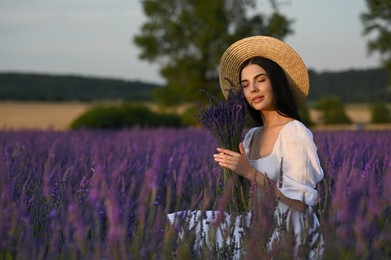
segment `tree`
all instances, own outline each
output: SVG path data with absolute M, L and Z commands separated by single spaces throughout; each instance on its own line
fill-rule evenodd
M 379 53 L 382 57 L 382 62 L 387 70 L 389 75 L 389 81 L 391 81 L 391 0 L 366 0 L 368 11 L 365 13 L 361 14 L 361 20 L 364 27 L 364 35 L 375 34 L 375 37 L 369 41 L 367 46 L 370 53 L 375 51 Z
M 291 22 L 279 13 L 273 1 L 273 12 L 268 18 L 256 12 L 251 17 L 248 12 L 256 7 L 256 0 L 142 0 L 143 9 L 148 19 L 142 26 L 140 34 L 134 36 L 134 42 L 142 50 L 139 57 L 144 60 L 158 63 L 161 68 L 160 73 L 166 80 L 167 86 L 156 91 L 155 99 L 164 105 L 177 104 L 186 101 L 194 101 L 199 94 L 199 89 L 204 89 L 213 95 L 221 97 L 218 82 L 218 64 L 223 51 L 231 44 L 237 40 L 247 36 L 256 35 L 270 35 L 281 39 L 293 32 L 290 27 Z
M 351 122 L 350 118 L 346 115 L 344 106 L 340 98 L 336 97 L 326 97 L 328 98 L 323 98 L 319 100 L 319 106 L 318 108 L 322 111 L 323 115 L 322 114 L 323 123 L 326 124 L 350 124 Z
M 374 123 L 386 123 L 391 122 L 391 116 L 390 112 L 387 107 L 384 103 L 376 103 L 371 106 L 371 122 Z
M 299 110 L 299 113 L 301 121 L 308 127 L 310 127 L 314 125 L 314 123 L 311 119 L 309 109 L 306 103 L 302 105 Z

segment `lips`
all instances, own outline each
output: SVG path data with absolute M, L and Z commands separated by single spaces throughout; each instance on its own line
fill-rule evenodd
M 257 96 L 253 98 L 252 98 L 251 102 L 252 100 L 252 103 L 257 103 L 261 102 L 264 98 L 264 96 Z

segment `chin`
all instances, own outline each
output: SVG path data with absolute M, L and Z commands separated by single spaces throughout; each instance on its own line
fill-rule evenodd
M 251 106 L 256 110 L 261 111 L 266 111 L 275 110 L 273 106 L 272 105 L 256 104 Z

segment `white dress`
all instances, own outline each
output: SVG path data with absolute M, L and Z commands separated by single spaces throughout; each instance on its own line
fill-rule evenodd
M 271 154 L 256 160 L 249 160 L 250 164 L 261 173 L 266 173 L 269 178 L 277 183 L 277 188 L 288 198 L 302 201 L 309 206 L 306 213 L 301 213 L 289 207 L 281 201 L 279 201 L 275 211 L 275 216 L 281 216 L 284 212 L 288 217 L 287 228 L 290 224 L 288 220 L 292 221 L 294 232 L 296 236 L 296 244 L 300 245 L 302 235 L 315 230 L 319 227 L 319 222 L 311 207 L 317 203 L 317 194 L 316 185 L 323 177 L 323 171 L 321 167 L 311 131 L 300 122 L 295 119 L 286 124 L 281 130 L 278 136 Z M 199 247 L 204 243 L 209 243 L 208 236 L 204 237 L 209 231 L 209 225 L 216 221 L 217 211 L 206 211 L 202 215 L 200 211 L 183 211 L 170 214 L 168 214 L 168 218 L 171 223 L 175 223 L 177 218 L 183 217 L 184 213 L 188 215 L 189 224 L 187 228 L 195 228 L 197 234 L 195 247 Z M 242 253 L 239 239 L 243 231 L 243 221 L 237 216 L 235 220 L 231 219 L 229 215 L 225 213 L 225 220 L 217 231 L 216 238 L 216 246 L 221 247 L 223 243 L 221 233 L 231 222 L 235 221 L 235 228 L 233 232 L 235 239 L 236 246 L 239 250 L 235 254 L 236 258 L 240 258 Z M 321 257 L 323 250 L 323 239 L 319 232 L 312 237 L 311 246 L 317 242 L 318 247 L 314 248 L 310 253 L 310 258 L 316 259 Z M 243 146 L 248 157 L 253 135 L 258 128 L 253 128 L 248 131 L 243 141 Z M 308 223 L 307 216 L 313 216 L 312 227 L 304 227 L 303 222 Z M 282 186 L 278 187 L 278 179 L 280 176 L 281 159 L 282 161 Z M 251 213 L 248 213 L 244 221 L 247 225 L 250 223 Z M 272 236 L 271 241 L 278 238 L 278 232 L 274 232 Z

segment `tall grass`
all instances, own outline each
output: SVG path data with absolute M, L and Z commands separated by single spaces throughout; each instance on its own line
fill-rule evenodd
M 191 245 L 195 238 L 194 233 L 190 232 L 178 240 L 178 230 L 167 223 L 166 214 L 176 211 L 190 209 L 214 210 L 216 198 L 216 184 L 222 181 L 221 170 L 213 161 L 213 155 L 217 144 L 209 132 L 199 129 L 143 129 L 133 128 L 132 130 L 110 131 L 79 130 L 75 131 L 0 131 L 0 258 L 11 259 L 83 259 L 182 258 L 196 256 Z M 327 179 L 319 189 L 321 196 L 316 210 L 320 217 L 325 243 L 325 258 L 333 257 L 384 258 L 391 256 L 391 131 L 358 132 L 314 132 L 315 139 Z M 291 232 L 271 251 L 265 248 L 270 232 L 268 215 L 256 223 L 259 224 L 243 238 L 247 256 L 289 258 L 294 246 Z M 198 257 L 230 256 L 231 248 L 226 248 L 222 251 L 212 247 L 203 249 Z

